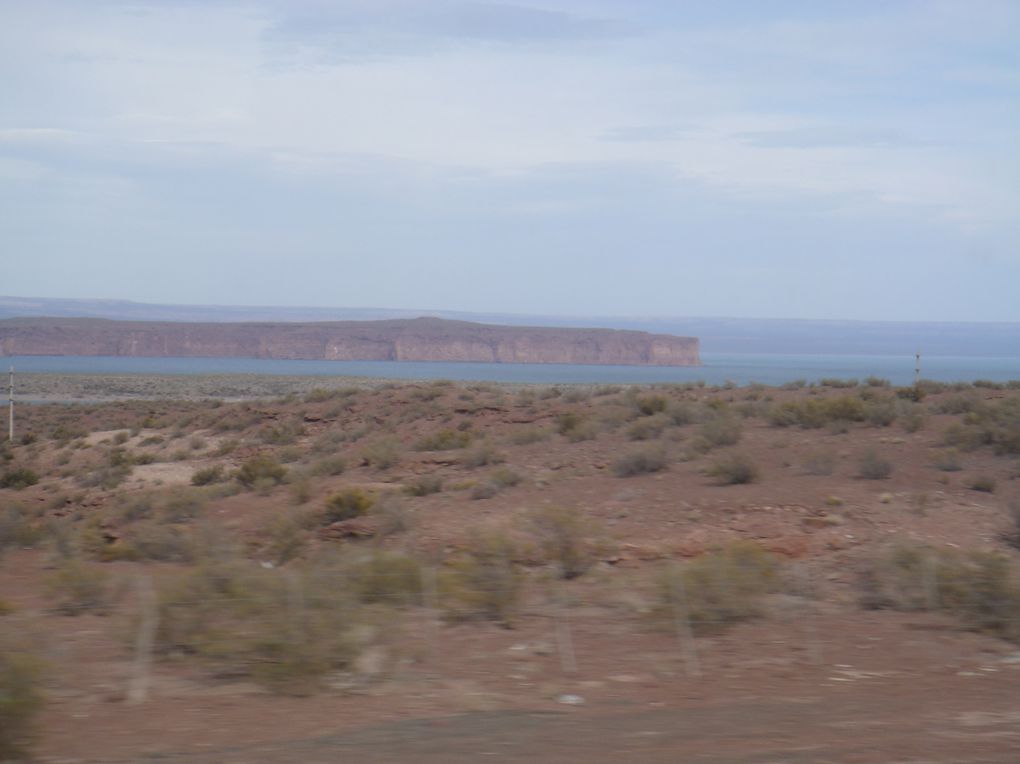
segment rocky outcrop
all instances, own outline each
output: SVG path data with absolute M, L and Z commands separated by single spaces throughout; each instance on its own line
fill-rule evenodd
M 499 326 L 430 318 L 399 320 L 299 323 L 192 323 L 116 321 L 100 319 L 51 318 L 0 319 L 0 355 L 72 355 L 174 357 L 242 357 L 272 359 L 434 361 L 541 364 L 546 363 L 681 366 L 700 364 L 697 338 L 606 329 Z

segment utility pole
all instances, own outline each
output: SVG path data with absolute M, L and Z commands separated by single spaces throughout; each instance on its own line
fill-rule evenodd
M 9 379 L 9 441 L 13 444 L 15 431 L 14 416 L 14 368 L 11 364 Z

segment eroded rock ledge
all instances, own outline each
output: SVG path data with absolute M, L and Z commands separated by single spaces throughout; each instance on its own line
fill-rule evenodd
M 428 318 L 391 320 L 299 323 L 207 323 L 139 322 L 84 318 L 14 318 L 0 321 L 0 355 L 72 355 L 162 357 L 240 357 L 274 359 L 427 361 L 502 363 L 537 363 L 684 366 L 700 364 L 698 338 L 609 329 L 526 327 L 492 325 Z

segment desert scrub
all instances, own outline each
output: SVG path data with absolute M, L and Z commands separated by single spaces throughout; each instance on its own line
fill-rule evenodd
M 505 459 L 504 455 L 498 451 L 495 447 L 488 443 L 481 443 L 469 449 L 459 461 L 464 466 L 470 468 L 475 468 L 488 465 L 493 465 L 502 463 Z
M 404 492 L 410 496 L 421 497 L 441 492 L 443 487 L 443 481 L 440 475 L 420 475 L 412 478 L 407 481 L 404 486 Z
M 658 585 L 658 604 L 654 613 L 661 619 L 674 622 L 678 619 L 686 620 L 697 634 L 720 631 L 730 625 L 756 617 L 762 612 L 762 597 L 780 590 L 779 566 L 774 556 L 752 542 L 737 542 L 716 551 L 708 553 L 682 566 L 671 564 L 660 575 Z
M 668 401 L 664 396 L 656 394 L 638 394 L 633 397 L 632 401 L 637 413 L 642 416 L 651 416 L 666 411 L 668 405 Z
M 219 482 L 225 479 L 225 473 L 222 465 L 214 465 L 196 471 L 191 478 L 191 484 L 195 486 L 204 486 Z
M 511 433 L 508 439 L 511 444 L 519 446 L 528 445 L 548 440 L 551 435 L 551 431 L 545 428 L 532 426 L 517 429 Z
M 992 552 L 947 550 L 918 545 L 898 545 L 875 557 L 864 572 L 862 602 L 866 607 L 914 611 L 939 611 L 948 613 L 959 619 L 966 628 L 987 633 L 1016 642 L 1020 641 L 1020 589 L 1016 571 L 1006 556 Z
M 660 437 L 665 428 L 672 423 L 670 418 L 664 414 L 654 414 L 640 419 L 632 423 L 627 429 L 626 433 L 628 438 L 633 441 L 653 440 Z
M 739 442 L 742 434 L 742 425 L 738 419 L 728 414 L 722 414 L 712 418 L 702 424 L 697 435 L 692 444 L 697 451 L 707 452 L 715 448 L 734 445 Z
M 4 472 L 0 479 L 0 488 L 9 488 L 15 490 L 21 490 L 36 484 L 39 482 L 39 475 L 33 470 L 26 467 L 15 467 Z
M 872 448 L 865 451 L 860 458 L 859 467 L 859 477 L 870 480 L 875 480 L 886 479 L 891 476 L 893 469 L 892 463 Z
M 400 463 L 401 457 L 399 445 L 394 438 L 382 438 L 366 446 L 361 452 L 361 458 L 363 463 L 380 471 L 392 468 Z
M 49 595 L 55 602 L 54 609 L 60 614 L 74 616 L 86 613 L 107 614 L 112 604 L 113 596 L 113 587 L 110 573 L 100 567 L 72 559 L 65 562 L 52 574 L 47 578 L 46 585 Z
M 270 455 L 256 455 L 245 461 L 235 475 L 238 482 L 247 489 L 256 488 L 258 483 L 268 482 L 273 485 L 282 483 L 288 470 Z
M 414 446 L 416 451 L 433 451 L 452 450 L 464 448 L 471 442 L 472 436 L 469 432 L 447 429 L 443 429 L 418 440 Z
M 752 483 L 760 479 L 760 469 L 746 454 L 734 453 L 717 460 L 707 472 L 722 485 L 736 485 Z
M 327 499 L 325 505 L 322 518 L 326 524 L 352 519 L 367 514 L 374 504 L 376 500 L 374 496 L 358 488 L 348 488 L 337 493 Z
M 516 564 L 517 544 L 504 530 L 493 528 L 486 529 L 474 528 L 459 553 L 448 563 L 439 580 L 444 607 L 448 617 L 459 620 L 470 619 L 491 620 L 509 626 L 521 593 L 522 577 Z
M 864 401 L 858 396 L 842 395 L 833 397 L 783 402 L 772 407 L 768 416 L 770 423 L 775 426 L 783 427 L 796 425 L 808 429 L 816 429 L 841 423 L 860 422 L 866 419 L 867 411 Z M 880 412 L 876 410 L 876 417 L 880 416 Z
M 996 481 L 993 477 L 986 475 L 979 475 L 970 479 L 966 484 L 967 488 L 975 491 L 987 493 L 994 493 L 996 489 Z
M 579 442 L 594 439 L 597 435 L 597 428 L 581 414 L 572 411 L 560 414 L 557 418 L 556 431 L 565 437 L 571 442 Z
M 385 604 L 398 607 L 420 604 L 422 597 L 422 573 L 420 561 L 410 555 L 401 552 L 374 549 L 355 551 L 344 556 L 339 570 L 347 584 L 351 587 L 353 595 L 361 602 L 368 604 Z
M 667 463 L 664 449 L 660 447 L 645 447 L 625 454 L 614 462 L 612 468 L 614 473 L 619 477 L 629 477 L 658 472 L 666 469 Z
M 235 561 L 206 564 L 173 580 L 163 582 L 158 595 L 159 616 L 156 643 L 160 655 L 193 661 L 206 666 L 216 674 L 246 677 L 274 691 L 289 694 L 307 694 L 315 691 L 329 672 L 349 666 L 361 647 L 356 631 L 360 622 L 355 601 L 339 577 L 311 571 L 268 571 Z
M 938 453 L 933 458 L 932 463 L 935 468 L 941 471 L 948 472 L 955 472 L 963 469 L 960 460 L 958 452 L 954 449 L 949 449 Z
M 35 719 L 43 705 L 42 685 L 44 666 L 35 646 L 6 619 L 0 621 L 0 761 L 28 760 L 29 749 L 35 732 Z
M 598 527 L 590 518 L 586 518 L 575 508 L 548 506 L 531 511 L 527 518 L 527 524 L 545 560 L 555 565 L 561 577 L 569 580 L 583 575 L 595 564 L 605 545 L 599 534 Z
M 334 455 L 325 457 L 319 460 L 312 466 L 310 471 L 313 476 L 336 476 L 345 472 L 347 466 L 345 461 L 342 457 Z
M 29 548 L 37 546 L 46 535 L 46 527 L 40 518 L 19 505 L 8 505 L 0 511 L 0 556 L 5 549 Z

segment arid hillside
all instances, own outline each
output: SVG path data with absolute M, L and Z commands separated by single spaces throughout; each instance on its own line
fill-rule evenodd
M 429 318 L 400 320 L 305 323 L 188 323 L 113 321 L 101 319 L 45 318 L 0 319 L 0 355 L 73 355 L 175 357 L 244 357 L 248 358 L 511 363 L 612 364 L 667 366 L 697 365 L 699 361 L 698 339 L 633 331 L 602 329 L 499 326 Z
M 1020 386 L 987 383 L 896 388 L 874 379 L 777 388 L 518 386 L 321 381 L 322 388 L 245 401 L 159 399 L 22 406 L 16 441 L 0 450 L 0 687 L 15 701 L 0 708 L 0 748 L 32 750 L 38 761 L 302 762 L 331 760 L 468 762 L 489 751 L 488 760 L 700 762 L 1016 762 L 1020 711 Z

